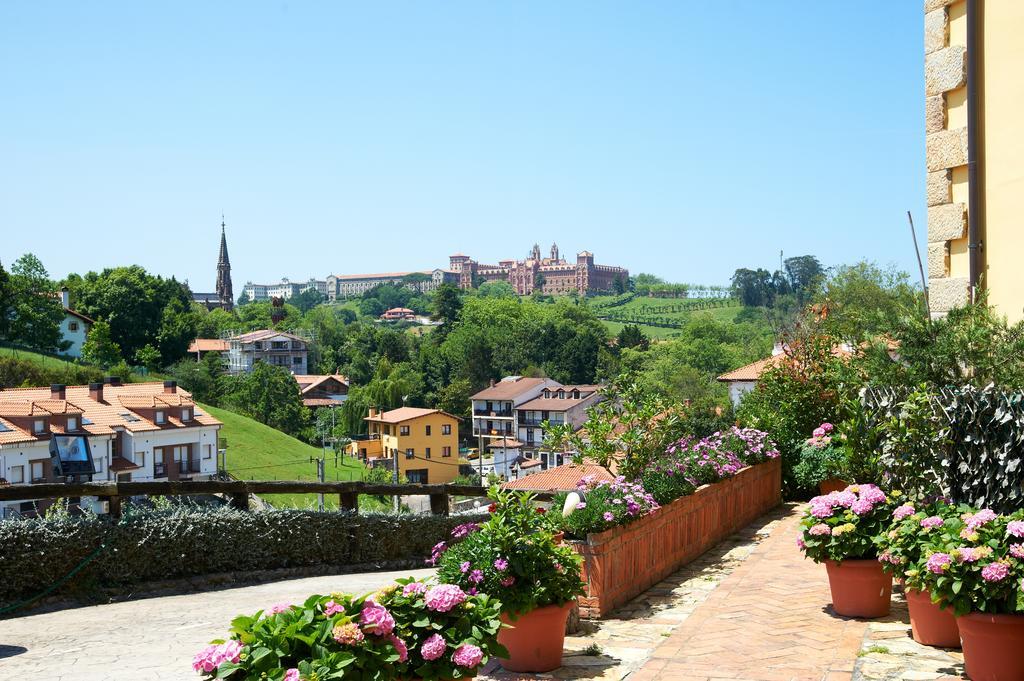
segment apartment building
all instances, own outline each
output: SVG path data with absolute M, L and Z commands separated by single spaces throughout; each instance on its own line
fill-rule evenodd
M 79 386 L 52 385 L 48 388 L 21 388 L 0 391 L 0 482 L 25 488 L 25 499 L 13 502 L 0 502 L 0 515 L 6 517 L 33 516 L 51 503 L 44 500 L 33 501 L 31 484 L 101 480 L 135 481 L 154 480 L 206 479 L 216 473 L 218 433 L 222 423 L 198 408 L 187 391 L 177 389 L 175 381 L 124 384 L 115 376 L 105 382 Z M 96 498 L 71 500 L 84 508 L 103 511 Z
M 403 407 L 381 413 L 371 408 L 367 417 L 369 434 L 367 439 L 353 441 L 349 446 L 349 453 L 362 459 L 372 466 L 382 466 L 392 471 L 398 470 L 398 479 L 415 483 L 434 484 L 448 483 L 455 479 L 459 472 L 458 439 L 458 418 L 441 410 L 407 407 Z
M 548 422 L 555 425 L 570 424 L 574 431 L 579 430 L 587 421 L 587 410 L 604 399 L 600 385 L 556 385 L 543 388 L 540 395 L 516 407 L 517 438 L 522 444 L 523 456 L 541 459 L 543 469 L 564 463 L 561 453 L 555 453 L 553 459 L 549 461 L 549 452 L 541 450 L 546 435 L 541 424 Z
M 329 300 L 343 299 L 360 296 L 378 286 L 385 284 L 408 287 L 421 293 L 430 293 L 445 283 L 458 284 L 459 278 L 457 273 L 440 269 L 422 271 L 379 273 L 373 274 L 329 275 L 326 280 L 326 294 Z
M 250 332 L 228 339 L 227 369 L 230 374 L 249 373 L 257 362 L 264 362 L 285 368 L 293 374 L 302 375 L 307 374 L 308 362 L 308 340 L 295 334 L 268 329 Z
M 471 396 L 473 418 L 472 433 L 475 438 L 516 438 L 519 428 L 517 408 L 539 396 L 545 388 L 559 386 L 553 379 L 516 376 L 508 376 L 498 382 L 492 382 L 489 387 Z
M 304 282 L 292 282 L 287 278 L 283 278 L 279 283 L 269 284 L 262 284 L 247 282 L 242 290 L 250 301 L 265 301 L 274 298 L 280 298 L 286 300 L 295 297 L 304 292 L 311 289 L 320 293 L 326 297 L 328 293 L 328 281 L 311 278 Z

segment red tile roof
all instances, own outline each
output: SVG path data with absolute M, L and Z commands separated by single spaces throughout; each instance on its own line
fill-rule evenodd
M 503 489 L 543 491 L 571 491 L 576 489 L 579 482 L 586 476 L 594 476 L 594 480 L 601 480 L 614 481 L 614 476 L 605 468 L 594 463 L 585 463 L 581 465 L 567 464 L 556 467 L 502 484 Z
M 776 362 L 778 357 L 783 357 L 783 355 L 776 355 L 776 356 L 765 358 L 718 376 L 717 380 L 723 382 L 753 381 L 757 381 L 765 370 Z
M 538 388 L 550 379 L 542 378 L 518 377 L 510 380 L 507 379 L 497 382 L 493 385 L 473 395 L 471 398 L 476 400 L 485 399 L 512 399 L 530 390 Z
M 229 350 L 229 344 L 227 340 L 216 339 L 196 338 L 189 346 L 188 353 L 207 352 L 225 352 Z
M 430 409 L 410 407 L 402 407 L 400 408 L 384 412 L 375 416 L 368 416 L 363 420 L 375 422 L 394 424 L 415 419 L 437 413 L 443 414 L 455 419 L 459 418 L 437 409 Z

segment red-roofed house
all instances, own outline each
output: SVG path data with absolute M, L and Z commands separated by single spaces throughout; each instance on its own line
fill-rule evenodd
M 584 477 L 591 476 L 598 481 L 605 480 L 611 482 L 616 478 L 605 468 L 595 463 L 585 461 L 582 465 L 570 464 L 561 465 L 539 472 L 528 475 L 501 485 L 502 489 L 540 491 L 574 491 Z

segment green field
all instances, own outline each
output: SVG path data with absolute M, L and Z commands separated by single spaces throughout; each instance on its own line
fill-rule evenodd
M 0 357 L 8 357 L 37 364 L 44 370 L 53 371 L 62 371 L 93 366 L 51 355 L 12 347 L 0 346 Z M 165 378 L 162 374 L 150 373 L 144 375 L 140 373 L 134 373 L 130 376 L 122 376 L 123 379 L 132 381 L 161 380 Z
M 699 315 L 707 316 L 718 322 L 732 323 L 743 307 L 739 305 L 699 310 L 689 310 L 673 312 L 644 312 L 643 308 L 649 308 L 676 305 L 683 305 L 688 301 L 684 299 L 637 297 L 622 305 L 614 307 L 601 307 L 615 299 L 615 296 L 593 296 L 586 299 L 598 316 L 611 313 L 620 313 L 644 315 L 649 314 L 654 317 L 683 322 Z M 679 333 L 679 329 L 663 326 L 658 326 L 636 322 L 636 324 L 644 334 L 652 338 L 661 339 L 670 338 Z M 628 322 L 603 319 L 604 323 L 612 334 L 617 334 Z
M 200 404 L 201 408 L 224 423 L 220 436 L 226 440 L 227 446 L 226 462 L 228 471 L 238 479 L 249 480 L 316 480 L 316 464 L 310 459 L 320 457 L 322 450 L 244 416 L 222 409 Z M 360 480 L 365 470 L 363 464 L 348 457 L 339 457 L 337 467 L 332 453 L 328 452 L 325 476 L 327 480 Z M 290 494 L 286 495 L 266 495 L 265 500 L 278 507 L 310 508 L 316 505 L 317 495 Z M 360 499 L 361 507 L 376 509 L 380 504 L 366 497 Z M 325 501 L 328 508 L 336 508 L 338 504 L 337 496 L 326 496 Z

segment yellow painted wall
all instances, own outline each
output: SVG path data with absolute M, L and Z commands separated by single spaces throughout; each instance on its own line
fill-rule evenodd
M 405 421 L 399 424 L 383 424 L 370 421 L 369 428 L 371 435 L 379 432 L 381 444 L 388 455 L 396 449 L 400 479 L 404 480 L 406 470 L 427 469 L 427 483 L 438 484 L 451 482 L 458 474 L 459 461 L 458 454 L 458 420 L 447 414 L 438 412 Z M 408 459 L 405 452 L 411 447 L 414 451 L 414 459 Z M 450 425 L 451 431 L 449 435 L 443 435 L 443 425 Z M 450 447 L 450 457 L 443 457 L 444 446 Z M 401 435 L 401 426 L 408 426 L 409 435 Z M 426 428 L 429 424 L 431 435 L 426 435 Z M 430 448 L 430 458 L 427 460 L 427 448 Z
M 1024 252 L 1024 84 L 1024 2 L 1013 0 L 983 2 L 980 107 L 980 129 L 983 145 L 980 173 L 982 210 L 984 214 L 982 285 L 989 290 L 989 302 L 1013 322 L 1024 318 L 1024 268 L 1020 265 Z
M 949 241 L 949 277 L 969 278 L 969 271 L 968 238 L 963 238 Z M 951 199 L 953 203 L 968 205 L 968 169 L 966 165 L 952 169 L 951 178 Z M 967 125 L 965 120 L 961 127 Z

